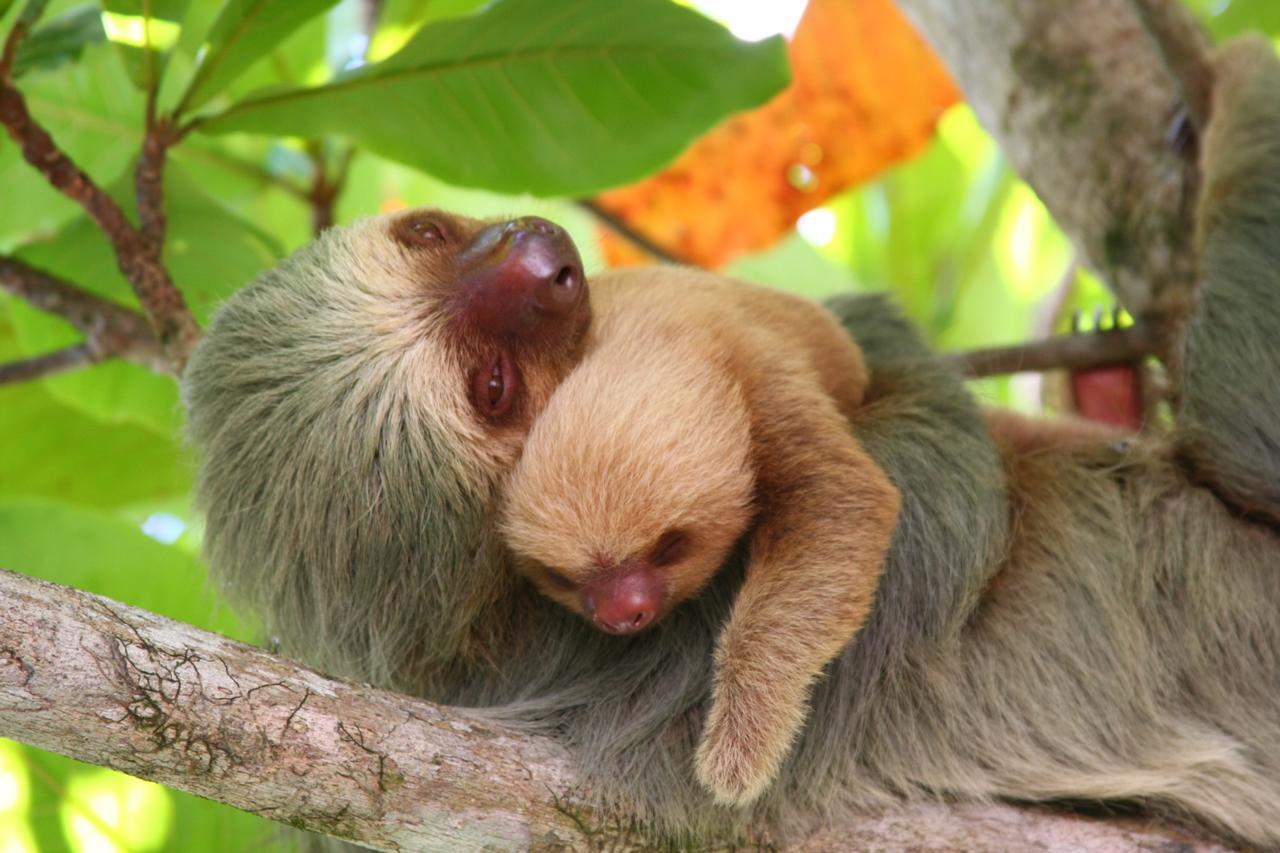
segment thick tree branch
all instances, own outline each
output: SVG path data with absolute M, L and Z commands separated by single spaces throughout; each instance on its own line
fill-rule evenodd
M 14 84 L 9 73 L 12 59 L 30 24 L 28 9 L 9 32 L 0 64 L 0 123 L 21 149 L 25 159 L 59 191 L 80 205 L 107 237 L 114 250 L 120 270 L 132 286 L 174 371 L 179 374 L 199 337 L 199 329 L 161 260 L 164 225 L 161 184 L 165 138 L 149 129 L 140 162 L 137 182 L 142 230 L 134 227 L 117 203 L 67 156 L 29 112 L 24 96 Z
M 1195 260 L 1189 248 L 1195 166 L 1162 143 L 1181 100 L 1174 81 L 1153 47 L 1129 0 L 1079 0 L 1072 2 L 1009 0 L 964 3 L 953 0 L 898 0 L 956 77 L 981 122 L 992 133 L 1016 170 L 1030 183 L 1090 266 L 1107 281 L 1133 316 L 1170 317 L 1194 280 Z M 1161 351 L 1170 336 L 1160 327 Z
M 1135 362 L 1155 353 L 1156 337 L 1149 322 L 1140 322 L 1132 326 L 1082 334 L 1064 335 L 1025 344 L 949 354 L 948 359 L 960 372 L 974 378 L 1022 372 L 1035 372 L 1061 369 L 1072 370 Z
M 102 598 L 0 570 L 0 735 L 140 776 L 286 823 L 354 840 L 379 849 L 626 850 L 647 847 L 626 822 L 608 819 L 587 807 L 566 749 L 556 741 L 518 732 L 419 700 L 328 678 L 263 651 Z M 1135 849 L 1141 847 L 1216 850 L 1177 834 L 1135 822 L 1101 822 L 1031 809 L 919 804 L 819 829 L 789 845 L 796 850 L 909 848 L 918 845 L 939 849 Z

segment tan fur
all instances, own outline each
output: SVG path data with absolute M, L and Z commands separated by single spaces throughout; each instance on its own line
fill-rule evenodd
M 629 278 L 596 290 L 596 326 L 581 368 L 560 385 L 531 434 L 505 494 L 504 531 L 524 570 L 545 594 L 575 611 L 576 597 L 547 583 L 540 566 L 549 566 L 582 585 L 604 567 L 643 557 L 663 532 L 676 527 L 691 533 L 691 551 L 667 573 L 670 605 L 688 599 L 710 580 L 748 527 L 752 505 L 757 514 L 747 575 L 717 646 L 714 697 L 697 755 L 697 775 L 723 802 L 741 804 L 755 800 L 772 779 L 806 716 L 808 689 L 816 676 L 857 631 L 868 613 L 896 518 L 897 492 L 852 436 L 844 413 L 855 411 L 868 381 L 859 351 L 828 314 L 812 304 L 764 289 L 684 270 L 666 269 L 648 278 Z

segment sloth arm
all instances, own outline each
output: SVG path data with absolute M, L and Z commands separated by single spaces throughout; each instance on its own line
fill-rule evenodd
M 752 534 L 746 576 L 717 644 L 712 702 L 696 758 L 697 776 L 721 802 L 744 804 L 756 798 L 770 782 L 806 718 L 809 687 L 860 628 L 869 613 L 895 526 L 900 499 L 896 489 L 855 438 L 837 404 L 809 365 L 779 366 L 775 361 L 749 382 L 753 451 L 757 474 L 757 525 Z

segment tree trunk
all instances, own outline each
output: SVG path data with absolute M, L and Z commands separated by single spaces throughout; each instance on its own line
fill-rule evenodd
M 1166 141 L 1181 104 L 1178 89 L 1128 0 L 897 0 L 956 78 L 981 123 L 992 134 L 1016 171 L 1029 183 L 1093 270 L 1111 286 L 1129 312 L 1140 316 L 1171 303 L 1191 282 L 1194 261 L 1189 250 L 1195 168 L 1191 159 L 1173 152 Z

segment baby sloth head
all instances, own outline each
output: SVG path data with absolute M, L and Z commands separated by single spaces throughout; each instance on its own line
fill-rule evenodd
M 603 342 L 560 384 L 535 424 L 506 488 L 501 527 L 519 568 L 545 595 L 586 618 L 602 631 L 625 635 L 649 628 L 676 605 L 696 594 L 713 576 L 750 523 L 753 486 L 748 411 L 739 387 L 700 352 L 674 341 L 647 336 Z

